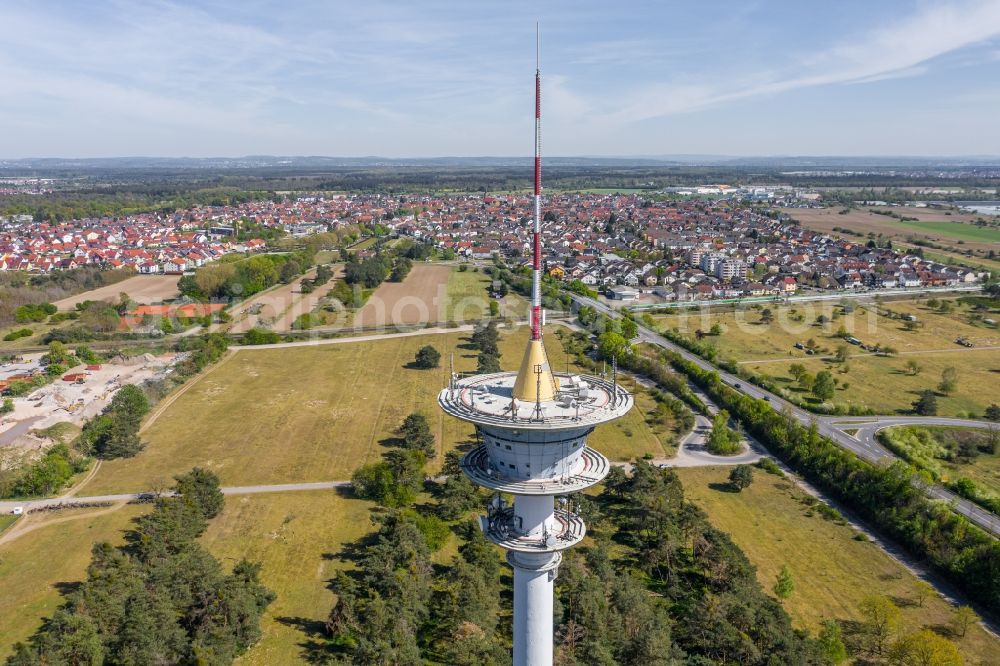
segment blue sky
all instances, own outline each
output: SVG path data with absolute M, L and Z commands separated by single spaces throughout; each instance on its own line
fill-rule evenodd
M 813 0 L 597 2 L 522 2 L 329 1 L 309 0 L 217 2 L 6 0 L 0 14 L 4 37 L 0 42 L 0 157 L 323 155 L 354 156 L 524 155 L 531 154 L 535 19 L 542 23 L 543 153 L 550 155 L 951 155 L 1000 154 L 1000 0 Z

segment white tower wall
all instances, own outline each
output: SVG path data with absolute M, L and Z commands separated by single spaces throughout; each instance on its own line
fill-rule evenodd
M 539 536 L 548 525 L 551 529 L 554 519 L 554 497 L 549 495 L 539 495 L 537 496 L 517 496 L 513 506 L 514 514 L 518 519 L 518 532 L 524 535 Z
M 513 622 L 513 666 L 551 666 L 553 662 L 553 623 L 554 583 L 561 557 L 558 553 L 531 554 L 511 553 L 507 559 L 513 568 L 514 617 Z

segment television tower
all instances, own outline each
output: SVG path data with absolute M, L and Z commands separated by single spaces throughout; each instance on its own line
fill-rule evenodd
M 541 285 L 540 70 L 537 65 L 537 42 L 536 38 L 534 204 L 531 333 L 519 370 L 459 378 L 453 371 L 450 383 L 438 396 L 439 405 L 446 413 L 475 425 L 479 445 L 463 457 L 460 467 L 473 483 L 496 492 L 480 525 L 486 537 L 507 551 L 507 561 L 513 568 L 513 666 L 551 666 L 553 659 L 553 614 L 554 582 L 562 558 L 560 552 L 583 540 L 586 527 L 581 517 L 574 512 L 570 496 L 602 481 L 609 471 L 609 460 L 586 444 L 587 437 L 597 426 L 623 416 L 633 405 L 633 397 L 613 379 L 553 372 L 546 357 L 542 336 Z M 508 507 L 501 494 L 513 495 L 514 501 Z

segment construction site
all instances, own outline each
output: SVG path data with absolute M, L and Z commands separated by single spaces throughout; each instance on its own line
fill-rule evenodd
M 127 358 L 115 357 L 111 361 L 98 364 L 77 366 L 48 384 L 23 397 L 13 398 L 14 411 L 0 416 L 0 446 L 15 446 L 25 448 L 41 448 L 50 444 L 47 439 L 33 434 L 60 423 L 70 423 L 78 427 L 101 412 L 119 388 L 128 384 L 141 384 L 149 380 L 161 379 L 170 374 L 180 355 L 175 353 L 155 355 L 149 353 Z M 44 371 L 41 360 L 43 353 L 25 355 L 16 362 L 7 362 L 0 366 L 0 382 L 28 378 Z

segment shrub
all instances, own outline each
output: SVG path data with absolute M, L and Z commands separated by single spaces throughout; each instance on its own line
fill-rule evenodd
M 242 339 L 242 344 L 247 345 L 253 345 L 274 344 L 280 342 L 281 338 L 276 332 L 258 327 L 254 327 L 246 331 Z
M 4 341 L 9 342 L 17 340 L 21 338 L 28 337 L 32 335 L 33 331 L 27 328 L 23 328 L 11 332 L 5 335 L 3 338 Z
M 417 351 L 413 365 L 418 368 L 427 369 L 438 367 L 440 360 L 440 354 L 432 345 L 426 345 Z

